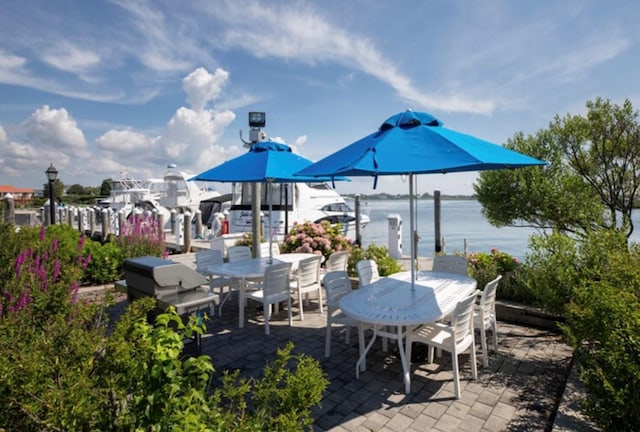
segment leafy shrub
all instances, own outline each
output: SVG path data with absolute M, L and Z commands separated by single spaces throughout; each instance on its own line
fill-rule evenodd
M 318 404 L 327 385 L 327 380 L 317 361 L 307 356 L 291 354 L 293 344 L 279 351 L 276 364 L 266 367 L 264 379 L 238 380 L 230 374 L 220 388 L 210 389 L 213 368 L 209 356 L 183 358 L 183 337 L 203 330 L 203 322 L 193 315 L 185 325 L 173 308 L 158 316 L 154 326 L 147 321 L 148 313 L 157 306 L 153 298 L 141 299 L 130 305 L 111 333 L 105 308 L 108 304 L 87 304 L 76 302 L 77 282 L 88 259 L 84 252 L 83 236 L 70 251 L 67 242 L 52 237 L 44 229 L 14 258 L 15 266 L 2 294 L 0 320 L 0 427 L 4 430 L 36 431 L 51 430 L 301 430 L 312 423 L 310 408 Z
M 326 258 L 334 252 L 347 250 L 351 250 L 352 244 L 350 240 L 343 235 L 343 229 L 341 224 L 332 225 L 327 221 L 323 221 L 319 223 L 306 222 L 302 224 L 295 224 L 286 237 L 282 246 L 283 252 L 316 253 L 320 253 Z
M 575 358 L 579 366 L 579 375 L 587 390 L 587 398 L 584 404 L 588 414 L 606 431 L 636 430 L 640 422 L 640 394 L 638 390 L 640 386 L 640 254 L 636 246 L 629 253 L 621 248 L 602 249 L 599 254 L 603 265 L 594 270 L 599 273 L 597 277 L 575 288 L 566 315 L 567 321 L 563 328 L 569 342 L 574 348 Z
M 151 215 L 145 214 L 133 214 L 122 228 L 119 236 L 115 239 L 115 243 L 122 249 L 124 259 L 133 257 L 148 256 L 166 257 L 168 253 L 166 246 L 163 229 L 158 224 L 158 220 Z
M 492 249 L 489 253 L 481 252 L 474 252 L 469 255 L 469 272 L 472 277 L 476 279 L 480 289 L 483 289 L 487 283 L 494 279 L 499 275 L 503 276 L 498 286 L 497 297 L 504 300 L 521 301 L 526 303 L 532 301 L 533 297 L 523 288 L 521 283 L 522 265 L 517 258 L 510 255 L 497 249 Z
M 12 262 L 12 272 L 4 282 L 4 286 L 0 298 L 0 315 L 10 314 L 28 308 L 32 319 L 37 322 L 45 319 L 51 314 L 57 314 L 62 309 L 67 310 L 69 302 L 74 303 L 78 292 L 78 281 L 90 260 L 90 255 L 83 255 L 83 249 L 85 237 L 80 235 L 71 228 L 62 226 L 51 226 L 47 229 L 41 228 L 37 239 L 33 243 L 17 253 Z M 65 234 L 59 239 L 51 234 Z M 71 241 L 77 242 L 74 246 Z
M 348 270 L 349 276 L 357 276 L 356 265 L 358 261 L 365 259 L 370 259 L 375 261 L 378 267 L 379 274 L 382 276 L 387 276 L 396 273 L 401 272 L 403 269 L 397 261 L 389 255 L 389 250 L 385 247 L 371 244 L 365 249 L 354 245 L 349 256 Z
M 124 256 L 124 251 L 115 243 L 109 242 L 103 243 L 88 239 L 85 244 L 85 249 L 91 256 L 91 260 L 84 273 L 83 278 L 83 282 L 91 284 L 104 284 L 118 280 L 122 277 Z

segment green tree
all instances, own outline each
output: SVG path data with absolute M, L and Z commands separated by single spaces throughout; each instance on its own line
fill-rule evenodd
M 549 165 L 542 169 L 531 168 L 482 172 L 474 188 L 486 218 L 495 226 L 516 225 L 540 228 L 551 228 L 560 232 L 582 235 L 594 229 L 621 230 L 628 236 L 633 232 L 631 214 L 640 184 L 640 126 L 637 115 L 628 99 L 620 106 L 599 98 L 586 104 L 587 112 L 586 116 L 576 115 L 556 116 L 547 129 L 526 137 L 521 133 L 517 134 L 504 146 L 547 161 Z
M 111 183 L 112 179 L 110 178 L 102 181 L 99 192 L 100 196 L 109 196 L 111 192 Z
M 60 200 L 64 194 L 65 186 L 63 182 L 62 182 L 59 178 L 54 181 L 53 186 L 56 200 Z M 49 197 L 49 184 L 48 182 L 44 184 L 43 185 L 44 197 L 47 198 Z
M 67 190 L 67 194 L 70 195 L 82 195 L 86 194 L 85 189 L 82 185 L 78 184 L 72 184 Z

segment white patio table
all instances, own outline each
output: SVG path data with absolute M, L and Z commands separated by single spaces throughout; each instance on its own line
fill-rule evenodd
M 406 358 L 403 343 L 406 330 L 419 325 L 439 320 L 452 313 L 458 302 L 474 292 L 477 285 L 476 280 L 467 276 L 450 273 L 425 271 L 416 274 L 415 289 L 411 289 L 411 272 L 402 272 L 384 278 L 344 296 L 340 301 L 340 308 L 347 315 L 359 321 L 373 325 L 373 335 L 356 364 L 356 374 L 358 378 L 360 369 L 365 370 L 367 353 L 378 335 L 396 340 L 401 360 L 406 393 L 410 392 L 409 369 L 409 362 Z M 385 330 L 387 326 L 395 331 Z
M 237 279 L 242 281 L 251 280 L 259 280 L 263 278 L 266 268 L 272 264 L 281 263 L 292 263 L 292 273 L 297 269 L 298 263 L 304 259 L 315 256 L 314 254 L 306 253 L 287 253 L 272 257 L 270 264 L 268 257 L 250 259 L 211 265 L 207 266 L 207 273 L 211 275 Z M 244 305 L 239 304 L 239 328 L 243 328 L 244 322 Z M 239 283 L 239 290 L 245 290 L 245 283 Z

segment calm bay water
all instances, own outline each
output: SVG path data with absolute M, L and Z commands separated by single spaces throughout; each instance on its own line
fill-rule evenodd
M 490 225 L 482 215 L 480 204 L 474 200 L 442 200 L 441 205 L 441 234 L 444 239 L 444 249 L 449 254 L 464 251 L 464 241 L 467 240 L 469 252 L 488 252 L 494 248 L 522 259 L 526 254 L 529 234 L 536 233 L 536 229 L 511 227 L 497 228 Z M 388 246 L 388 214 L 399 214 L 402 219 L 402 255 L 410 255 L 410 245 L 409 241 L 410 229 L 408 200 L 363 200 L 361 204 L 363 208 L 368 210 L 371 221 L 362 232 L 362 241 L 364 246 L 371 244 Z M 434 226 L 434 202 L 430 200 L 419 200 L 417 206 L 417 229 L 420 236 L 418 256 L 432 256 L 435 249 Z M 636 231 L 632 237 L 633 241 L 640 241 L 640 212 L 636 211 L 633 218 Z

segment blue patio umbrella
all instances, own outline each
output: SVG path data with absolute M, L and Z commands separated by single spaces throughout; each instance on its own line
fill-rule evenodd
M 419 174 L 463 172 L 524 167 L 547 164 L 545 162 L 480 139 L 443 127 L 443 123 L 429 113 L 406 111 L 392 116 L 385 121 L 377 131 L 339 150 L 297 173 L 302 176 L 372 176 L 374 180 L 373 188 L 376 188 L 378 175 L 408 175 L 410 188 L 410 229 L 413 237 L 414 231 L 414 204 L 413 199 L 414 175 Z M 412 289 L 415 283 L 415 244 L 411 241 L 411 257 Z
M 201 173 L 188 180 L 224 182 L 253 183 L 278 183 L 301 182 L 320 182 L 334 179 L 347 180 L 342 176 L 296 176 L 295 173 L 311 165 L 313 162 L 292 152 L 291 148 L 285 144 L 268 140 L 252 144 L 248 152 Z M 270 259 L 272 258 L 271 251 L 272 238 L 271 233 L 271 200 L 269 200 L 269 243 Z M 255 246 L 258 237 L 257 233 L 253 233 Z M 253 209 L 255 213 L 260 209 Z

